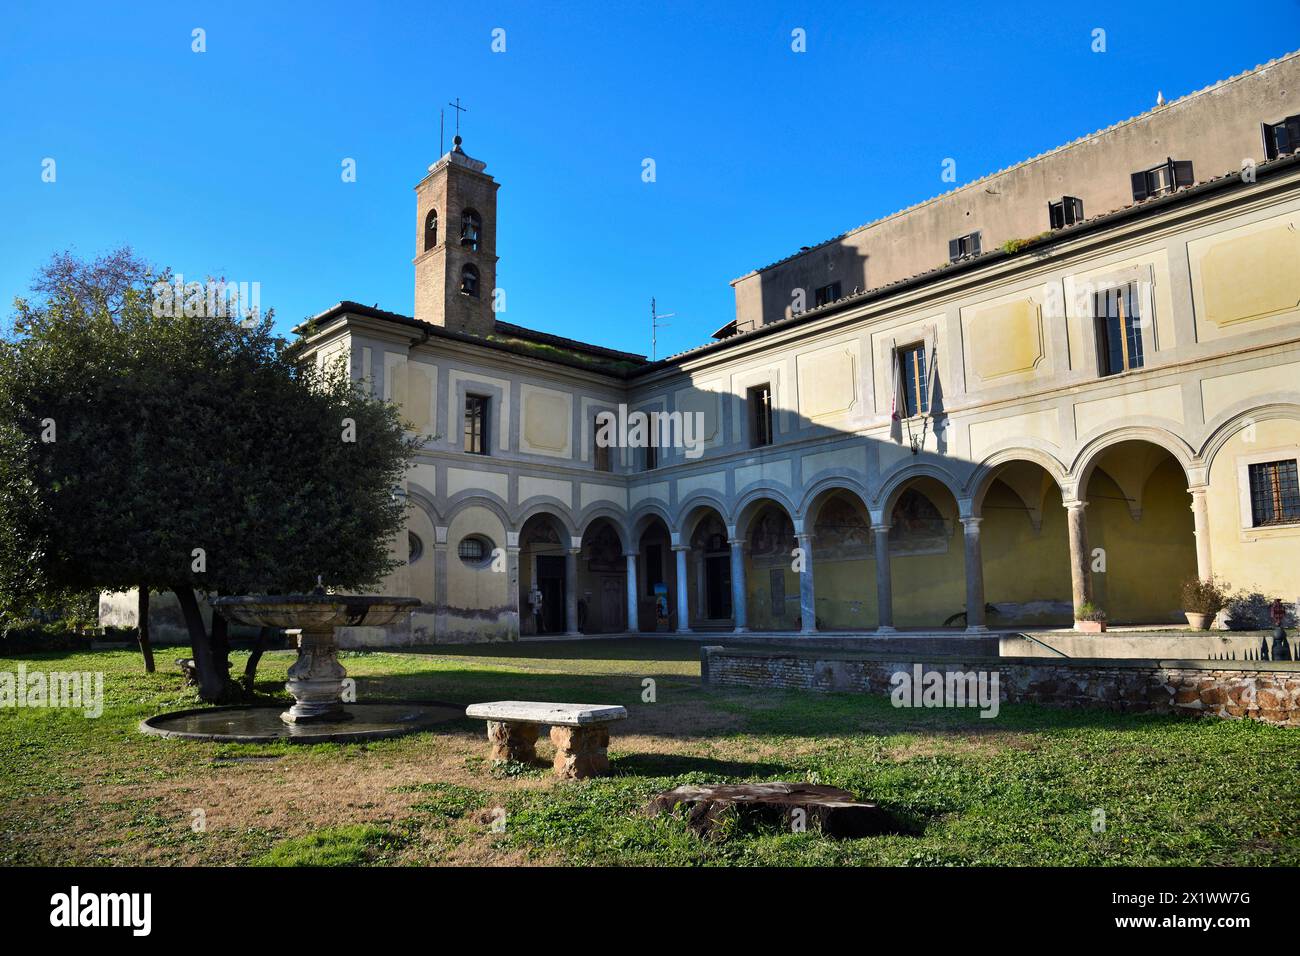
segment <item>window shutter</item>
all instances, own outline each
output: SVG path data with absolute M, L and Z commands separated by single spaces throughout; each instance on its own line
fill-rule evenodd
M 1272 159 L 1277 157 L 1278 151 L 1273 128 L 1268 123 L 1261 123 L 1261 133 L 1265 159 Z
M 1175 188 L 1179 188 L 1192 185 L 1194 182 L 1192 161 L 1173 161 L 1173 174 Z
M 1080 222 L 1084 219 L 1083 206 L 1082 200 L 1074 197 L 1067 197 L 1067 201 L 1069 213 L 1066 217 L 1067 224 L 1072 224 Z
M 960 239 L 954 239 L 949 242 L 948 252 L 950 262 L 955 262 L 960 256 Z
M 1053 229 L 1061 228 L 1066 224 L 1065 209 L 1064 204 L 1049 203 L 1049 227 Z
M 970 251 L 972 256 L 977 256 L 981 254 L 981 245 L 980 232 L 976 231 L 970 235 Z
M 1134 202 L 1139 202 L 1148 198 L 1148 181 L 1146 172 L 1138 172 L 1131 174 L 1131 185 Z

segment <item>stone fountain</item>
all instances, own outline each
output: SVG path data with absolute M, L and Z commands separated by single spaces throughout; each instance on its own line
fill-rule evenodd
M 389 703 L 344 703 L 346 671 L 338 659 L 336 627 L 381 626 L 394 622 L 420 604 L 417 598 L 335 595 L 318 586 L 314 594 L 218 597 L 212 601 L 215 611 L 234 623 L 260 627 L 284 628 L 297 641 L 298 657 L 289 669 L 286 687 L 295 703 L 274 722 L 266 706 L 206 708 L 159 715 L 142 722 L 141 729 L 152 734 L 197 739 L 254 742 L 281 740 L 312 742 L 376 739 L 412 732 L 460 715 L 459 709 L 440 705 Z

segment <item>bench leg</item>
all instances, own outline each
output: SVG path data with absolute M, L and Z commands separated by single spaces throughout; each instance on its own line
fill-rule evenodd
M 487 737 L 491 745 L 490 759 L 496 762 L 508 762 L 531 763 L 536 760 L 535 744 L 539 733 L 539 726 L 534 723 L 495 721 L 487 721 Z
M 568 779 L 578 779 L 608 774 L 609 770 L 607 751 L 609 740 L 608 727 L 602 723 L 577 727 L 553 726 L 549 735 L 556 749 L 553 768 L 558 776 Z

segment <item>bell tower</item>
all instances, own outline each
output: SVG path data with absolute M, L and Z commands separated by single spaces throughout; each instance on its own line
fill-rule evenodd
M 461 136 L 455 136 L 453 149 L 431 165 L 425 178 L 415 187 L 417 202 L 417 230 L 415 260 L 415 319 L 480 337 L 489 335 L 494 329 L 493 293 L 496 288 L 496 194 L 499 184 L 485 172 L 486 163 L 469 157 L 463 150 Z

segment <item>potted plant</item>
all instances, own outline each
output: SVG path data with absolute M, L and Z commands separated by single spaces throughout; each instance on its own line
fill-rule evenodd
M 1075 608 L 1075 630 L 1086 633 L 1101 633 L 1106 631 L 1106 612 L 1091 602 L 1084 602 Z
M 1208 578 L 1191 577 L 1185 580 L 1182 586 L 1182 605 L 1189 626 L 1198 630 L 1207 630 L 1216 616 L 1228 604 L 1227 584 L 1212 576 Z

